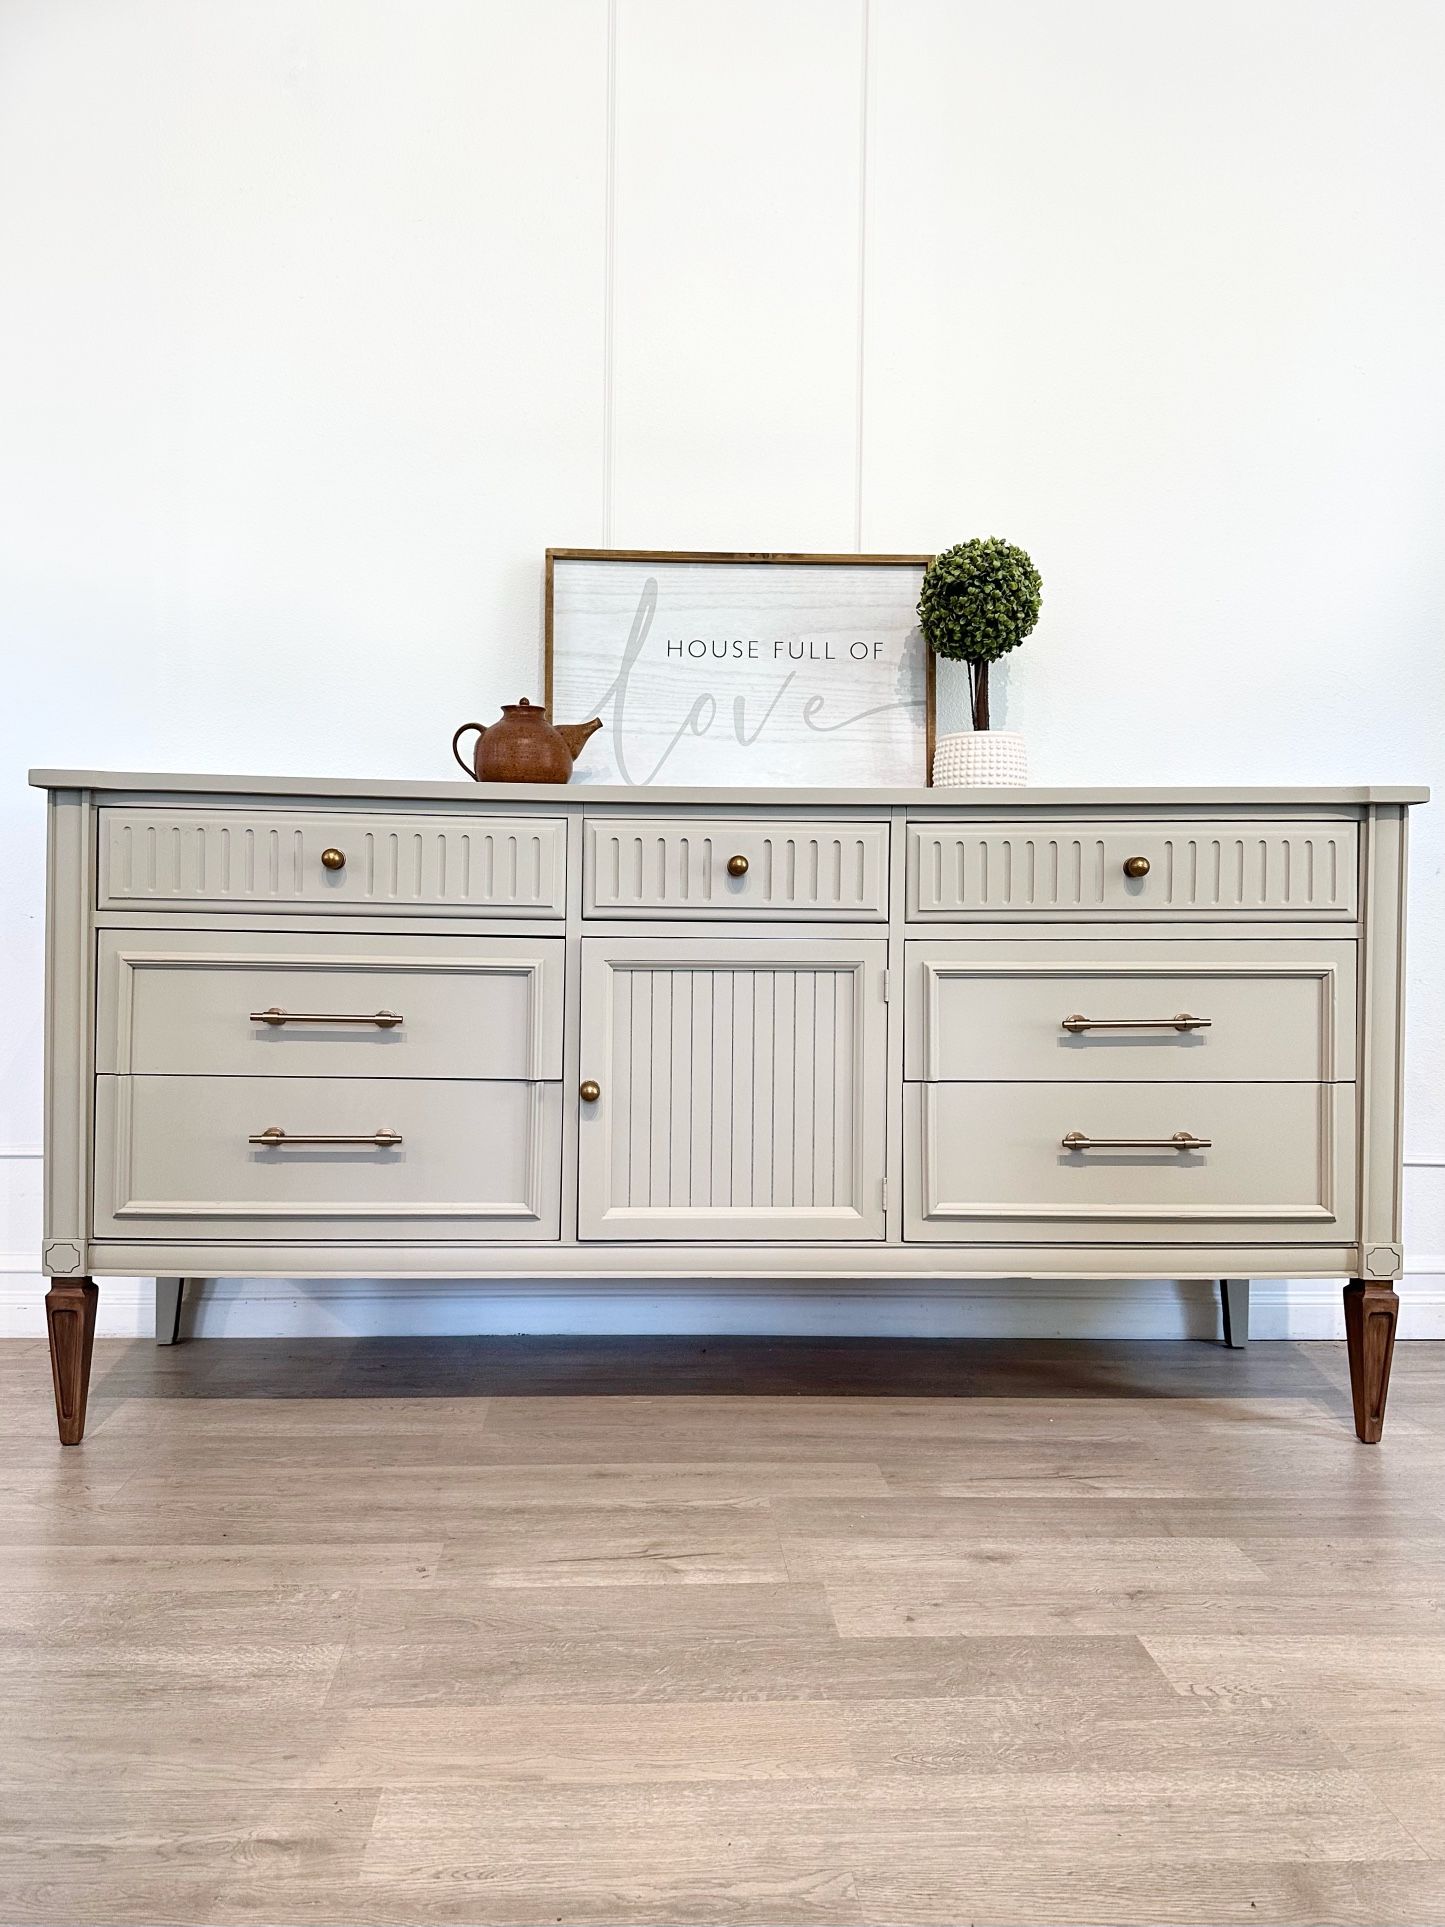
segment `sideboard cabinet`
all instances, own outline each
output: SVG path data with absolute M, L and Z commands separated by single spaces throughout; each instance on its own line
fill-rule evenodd
M 62 1440 L 82 1437 L 99 1277 L 336 1274 L 560 1280 L 1079 1278 L 1342 1277 L 1358 1435 L 1379 1438 L 1398 1305 L 1403 911 L 1407 807 L 1426 792 L 1405 788 L 826 792 L 551 788 L 35 771 L 49 798 L 45 1244 L 51 1356 Z

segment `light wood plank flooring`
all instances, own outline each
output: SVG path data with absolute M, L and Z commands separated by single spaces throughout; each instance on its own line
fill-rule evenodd
M 1400 1345 L 1384 1445 L 1355 1441 L 1341 1347 L 614 1339 L 99 1344 L 86 1444 L 56 1445 L 43 1343 L 0 1345 L 0 1922 L 97 1923 L 789 1923 L 1437 1922 L 1445 1918 L 1445 1345 Z

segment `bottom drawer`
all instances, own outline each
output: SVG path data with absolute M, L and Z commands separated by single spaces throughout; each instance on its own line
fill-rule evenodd
M 912 1084 L 906 1087 L 907 1238 L 925 1240 L 1115 1242 L 1130 1234 L 1148 1243 L 1348 1241 L 1354 1234 L 1354 1085 L 1073 1082 Z M 1090 1139 L 1148 1140 L 1145 1145 L 1066 1148 L 1062 1140 L 1073 1132 Z M 1209 1147 L 1178 1150 L 1173 1137 L 1184 1131 Z
M 556 1239 L 560 1233 L 561 1085 L 554 1082 L 135 1076 L 97 1078 L 95 1200 L 95 1237 L 182 1239 L 408 1239 Z M 274 1126 L 286 1135 L 274 1144 L 249 1141 Z M 361 1139 L 308 1145 L 304 1137 Z

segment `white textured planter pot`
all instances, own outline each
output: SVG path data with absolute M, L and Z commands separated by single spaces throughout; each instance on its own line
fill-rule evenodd
M 1018 786 L 1028 782 L 1026 743 L 1021 733 L 1007 731 L 971 731 L 943 734 L 936 741 L 933 766 L 934 787 L 993 786 Z

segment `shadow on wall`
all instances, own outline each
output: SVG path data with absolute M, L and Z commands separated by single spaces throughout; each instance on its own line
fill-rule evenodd
M 776 1282 L 763 1275 L 742 1288 L 672 1287 L 660 1290 L 619 1290 L 609 1282 L 528 1288 L 471 1280 L 435 1280 L 226 1278 L 189 1283 L 182 1315 L 182 1335 L 205 1337 L 375 1337 L 422 1338 L 475 1335 L 591 1336 L 620 1335 L 763 1336 L 800 1338 L 922 1338 L 1213 1340 L 1221 1335 L 1219 1290 L 1215 1281 L 968 1280 L 925 1288 L 868 1289 Z

